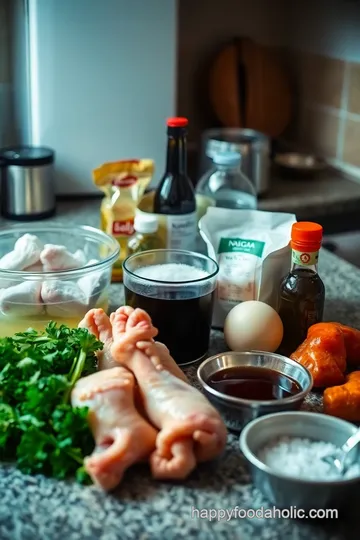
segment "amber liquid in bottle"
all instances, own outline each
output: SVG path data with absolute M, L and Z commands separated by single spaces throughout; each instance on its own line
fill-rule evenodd
M 318 252 L 309 254 L 300 254 L 293 250 L 293 260 L 291 269 L 289 273 L 283 280 L 280 287 L 279 314 L 282 320 L 284 328 L 284 337 L 279 350 L 282 354 L 289 355 L 294 352 L 299 345 L 305 340 L 307 334 L 308 328 L 312 325 L 322 321 L 323 315 L 325 296 L 325 289 L 324 284 L 317 271 Z M 304 259 L 306 263 L 301 263 L 301 257 L 305 255 Z M 309 261 L 306 260 L 310 257 Z

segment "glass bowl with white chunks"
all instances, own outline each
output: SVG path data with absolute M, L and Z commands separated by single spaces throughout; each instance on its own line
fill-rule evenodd
M 111 280 L 112 265 L 119 256 L 119 244 L 115 239 L 95 228 L 84 226 L 46 225 L 27 225 L 10 227 L 0 230 L 0 337 L 10 336 L 17 332 L 22 332 L 30 328 L 42 331 L 51 320 L 75 328 L 90 308 L 100 307 L 106 310 L 108 306 L 108 291 Z

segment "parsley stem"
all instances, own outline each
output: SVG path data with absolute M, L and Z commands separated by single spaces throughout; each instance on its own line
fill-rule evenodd
M 78 357 L 75 356 L 73 360 L 72 365 L 68 374 L 68 376 L 70 379 L 71 380 L 75 369 L 78 361 Z
M 71 449 L 67 449 L 66 451 L 67 455 L 73 459 L 75 461 L 81 465 L 83 465 L 83 458 L 77 456 Z
M 63 403 L 68 403 L 72 390 L 74 386 L 77 381 L 81 376 L 85 363 L 87 354 L 82 348 L 77 358 L 74 366 L 74 363 L 70 371 L 70 385 L 64 394 Z

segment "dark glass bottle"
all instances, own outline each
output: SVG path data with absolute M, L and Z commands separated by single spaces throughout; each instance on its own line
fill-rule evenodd
M 325 297 L 325 288 L 323 282 L 318 274 L 317 266 L 323 231 L 321 225 L 309 222 L 298 222 L 293 225 L 291 234 L 292 264 L 290 272 L 283 280 L 280 287 L 279 312 L 284 328 L 284 335 L 280 350 L 281 354 L 290 355 L 304 341 L 307 335 L 308 328 L 312 325 L 322 321 Z
M 157 214 L 163 214 L 167 216 L 167 247 L 171 249 L 194 249 L 197 230 L 196 201 L 194 188 L 190 179 L 187 174 L 187 138 L 186 140 L 188 120 L 185 118 L 176 117 L 167 120 L 167 134 L 168 136 L 166 170 L 156 190 L 154 200 L 154 212 Z

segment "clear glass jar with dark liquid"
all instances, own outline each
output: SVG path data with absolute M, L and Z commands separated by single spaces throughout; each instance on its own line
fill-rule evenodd
M 305 339 L 310 326 L 322 321 L 324 308 L 325 294 L 325 286 L 318 273 L 317 267 L 323 232 L 321 225 L 310 222 L 298 222 L 293 225 L 291 237 L 292 257 L 292 264 L 290 272 L 283 280 L 280 287 L 279 312 L 284 328 L 284 336 L 279 352 L 288 356 L 293 353 L 296 349 Z

